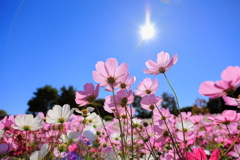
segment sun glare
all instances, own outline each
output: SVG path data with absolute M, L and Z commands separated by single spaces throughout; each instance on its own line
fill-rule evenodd
M 149 25 L 146 25 L 142 27 L 141 30 L 142 39 L 148 39 L 153 37 L 155 32 L 153 26 Z

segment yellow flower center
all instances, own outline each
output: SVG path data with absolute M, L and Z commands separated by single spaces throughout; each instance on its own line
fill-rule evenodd
M 30 126 L 25 126 L 23 127 L 24 131 L 29 131 L 30 130 Z
M 62 124 L 63 122 L 64 124 L 65 120 L 64 118 L 60 118 L 59 117 L 58 122 Z

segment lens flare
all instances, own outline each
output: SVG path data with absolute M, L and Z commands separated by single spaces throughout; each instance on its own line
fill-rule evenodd
M 153 37 L 155 32 L 154 28 L 152 28 L 154 27 L 148 24 L 144 26 L 141 28 L 141 31 L 142 39 L 148 39 Z

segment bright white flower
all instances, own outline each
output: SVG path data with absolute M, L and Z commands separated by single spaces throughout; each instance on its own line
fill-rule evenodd
M 64 142 L 62 143 L 67 143 L 69 140 L 78 141 L 78 137 L 79 137 L 81 133 L 82 132 L 78 131 L 75 133 L 72 131 L 68 131 L 67 135 L 63 134 L 62 134 L 60 138 L 61 138 L 60 141 Z
M 137 118 L 133 118 L 133 120 L 132 118 L 133 124 L 141 125 L 142 124 L 142 120 Z
M 100 116 L 98 116 L 95 112 L 90 114 L 85 118 L 85 119 L 87 123 L 88 124 L 89 124 L 95 128 L 98 128 L 102 126 L 100 125 L 102 125 Z
M 12 124 L 11 127 L 18 130 L 31 131 L 35 131 L 41 128 L 42 128 L 43 122 L 44 121 L 42 121 L 40 116 L 36 116 L 35 119 L 32 114 L 28 114 L 24 115 L 19 115 L 15 117 L 15 124 Z
M 77 108 L 74 108 L 74 110 L 78 113 L 83 114 L 81 115 L 86 114 L 87 116 L 90 115 L 90 113 L 94 111 L 94 108 L 92 107 L 87 107 L 87 108 L 82 110 L 82 111 Z M 87 113 L 84 113 L 85 112 Z
M 181 123 L 182 122 L 177 122 L 175 125 L 176 128 L 181 131 L 186 132 L 190 131 L 194 131 L 194 126 L 192 122 L 188 120 L 185 120 Z M 183 122 L 183 127 L 182 129 L 182 124 Z
M 34 151 L 30 156 L 30 160 L 40 160 L 44 158 L 47 154 L 49 150 L 48 144 L 43 144 L 40 149 L 40 151 Z
M 86 126 L 83 130 L 83 136 L 87 138 L 91 143 L 96 140 L 97 135 L 96 134 L 96 130 L 91 126 Z
M 63 123 L 68 121 L 69 120 L 71 116 L 74 111 L 74 109 L 71 109 L 70 111 L 70 105 L 66 104 L 62 107 L 59 105 L 55 105 L 51 111 L 50 109 L 47 113 L 46 122 L 52 124 L 63 124 Z
M 120 135 L 120 133 L 115 132 L 111 134 L 110 137 L 112 140 L 119 141 L 121 140 Z

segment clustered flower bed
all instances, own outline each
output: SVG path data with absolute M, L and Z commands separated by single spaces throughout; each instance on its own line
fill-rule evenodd
M 182 112 L 177 116 L 172 115 L 169 110 L 161 107 L 162 98 L 155 95 L 159 85 L 158 80 L 154 79 L 146 78 L 138 84 L 138 88 L 133 91 L 130 89 L 136 78 L 129 75 L 127 63 L 118 64 L 117 60 L 113 58 L 108 58 L 105 63 L 101 61 L 96 63 L 96 71 L 93 71 L 93 78 L 98 84 L 94 86 L 92 83 L 85 83 L 83 91 L 76 92 L 76 102 L 80 108 L 71 109 L 69 105 L 59 106 L 58 104 L 48 111 L 46 117 L 40 112 L 35 118 L 30 114 L 5 117 L 0 124 L 0 155 L 1 159 L 10 160 L 20 159 L 41 160 L 61 159 L 84 160 L 209 160 L 219 160 L 236 159 L 240 160 L 240 113 L 230 110 L 225 110 L 222 114 L 216 115 L 193 115 L 189 112 Z M 207 81 L 202 83 L 199 90 L 200 93 L 211 98 L 222 97 L 228 105 L 232 105 L 240 108 L 240 97 L 236 98 L 227 96 L 239 86 L 240 82 L 240 67 L 235 67 L 229 66 L 222 73 L 222 80 L 215 82 Z M 168 79 L 166 73 L 178 60 L 177 54 L 170 58 L 169 54 L 165 52 L 160 52 L 157 56 L 157 63 L 149 59 L 145 64 L 150 69 L 144 69 L 144 73 L 155 75 L 163 74 L 172 90 L 178 103 L 177 96 Z M 105 101 L 104 108 L 107 112 L 115 114 L 112 122 L 106 123 L 100 117 L 98 108 L 93 108 L 81 109 L 82 105 L 93 104 L 98 95 L 99 87 L 106 87 L 105 90 L 110 91 L 112 95 L 107 96 Z M 134 117 L 134 110 L 131 105 L 134 100 L 134 94 L 142 97 L 141 104 L 143 109 L 154 112 L 152 118 L 149 122 Z M 81 116 L 73 114 L 74 111 L 80 113 Z

